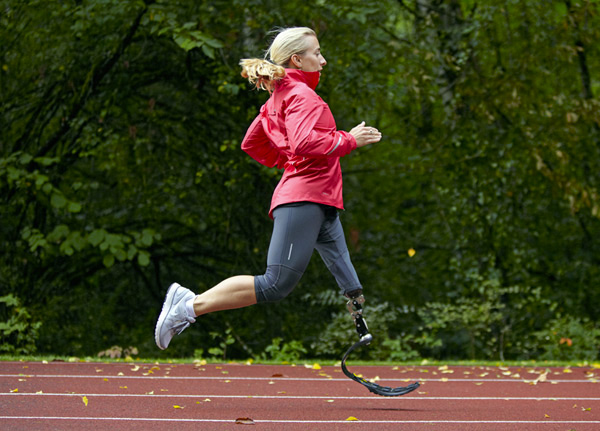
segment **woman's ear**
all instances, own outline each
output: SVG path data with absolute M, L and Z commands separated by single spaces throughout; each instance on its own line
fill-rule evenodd
M 297 54 L 293 54 L 290 60 L 291 65 L 299 69 L 301 68 L 301 57 Z

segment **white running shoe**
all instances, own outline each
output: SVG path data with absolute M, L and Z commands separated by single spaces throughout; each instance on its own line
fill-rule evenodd
M 158 347 L 163 350 L 167 348 L 172 338 L 185 330 L 190 324 L 195 322 L 195 319 L 189 316 L 186 311 L 186 302 L 190 299 L 196 296 L 192 291 L 182 286 L 177 283 L 173 283 L 169 288 L 164 301 L 161 313 L 158 319 L 155 330 L 155 340 Z

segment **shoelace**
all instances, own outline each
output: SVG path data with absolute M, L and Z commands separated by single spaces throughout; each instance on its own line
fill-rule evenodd
M 177 322 L 173 325 L 172 330 L 175 334 L 176 335 L 178 335 L 185 330 L 188 326 L 189 328 L 190 324 L 195 322 L 195 320 L 188 318 L 185 319 L 187 320 L 182 320 Z

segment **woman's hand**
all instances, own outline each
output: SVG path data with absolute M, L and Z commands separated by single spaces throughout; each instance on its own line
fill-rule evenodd
M 381 141 L 382 136 L 378 129 L 369 126 L 365 126 L 365 122 L 363 121 L 358 125 L 353 128 L 349 133 L 356 139 L 357 146 L 358 148 Z

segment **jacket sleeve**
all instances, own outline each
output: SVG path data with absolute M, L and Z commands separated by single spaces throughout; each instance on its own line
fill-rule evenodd
M 314 93 L 299 93 L 289 98 L 285 112 L 285 122 L 286 132 L 291 151 L 296 155 L 313 158 L 342 157 L 348 154 L 356 148 L 356 139 L 347 132 L 336 130 L 335 122 L 327 104 Z
M 268 167 L 276 167 L 280 169 L 284 167 L 287 157 L 284 153 L 280 152 L 276 147 L 272 145 L 263 128 L 261 117 L 261 113 L 255 119 L 247 131 L 241 145 L 242 150 L 252 157 L 256 161 Z

